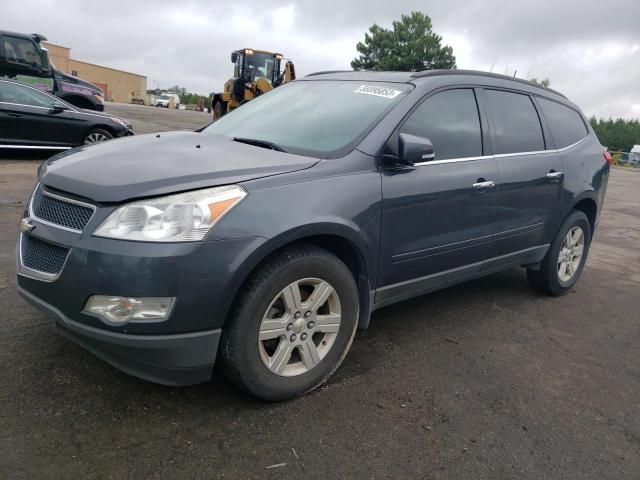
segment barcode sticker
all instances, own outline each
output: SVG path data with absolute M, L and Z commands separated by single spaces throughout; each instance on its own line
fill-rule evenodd
M 385 98 L 392 99 L 402 93 L 400 90 L 396 90 L 391 88 L 373 85 L 362 85 L 353 91 L 355 93 L 359 93 L 369 95 L 377 96 Z

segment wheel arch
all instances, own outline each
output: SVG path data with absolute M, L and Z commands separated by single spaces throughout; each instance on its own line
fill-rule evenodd
M 227 317 L 242 287 L 250 277 L 266 260 L 292 245 L 310 244 L 326 250 L 337 256 L 349 269 L 354 277 L 358 289 L 360 308 L 358 323 L 358 328 L 363 329 L 367 328 L 369 323 L 371 310 L 371 273 L 375 269 L 367 260 L 366 247 L 360 242 L 354 238 L 355 233 L 347 233 L 347 228 L 342 225 L 302 226 L 284 233 L 264 243 L 248 256 L 236 273 L 231 283 L 233 295 L 227 309 Z
M 117 134 L 116 130 L 111 126 L 103 124 L 93 124 L 88 127 L 85 130 L 82 137 L 82 141 L 85 142 L 84 141 L 91 131 L 98 129 L 104 130 L 108 132 L 115 138 Z
M 598 206 L 596 201 L 591 195 L 585 194 L 575 200 L 571 210 L 578 210 L 583 212 L 588 218 L 591 229 L 591 234 L 593 235 L 595 230 L 596 222 L 598 215 Z

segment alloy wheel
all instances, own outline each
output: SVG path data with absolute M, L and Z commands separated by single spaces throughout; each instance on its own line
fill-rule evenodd
M 564 239 L 558 256 L 557 267 L 558 278 L 563 282 L 568 282 L 574 276 L 580 265 L 584 250 L 584 230 L 579 226 L 575 226 L 568 231 Z
M 105 135 L 101 133 L 95 132 L 88 135 L 85 141 L 85 145 L 90 145 L 103 142 L 109 140 L 109 138 Z
M 260 325 L 258 343 L 260 356 L 265 366 L 272 372 L 281 376 L 294 376 L 304 374 L 319 364 L 331 349 L 336 339 L 341 320 L 341 308 L 338 294 L 331 284 L 319 278 L 305 278 L 293 282 L 286 287 L 272 300 L 263 317 Z

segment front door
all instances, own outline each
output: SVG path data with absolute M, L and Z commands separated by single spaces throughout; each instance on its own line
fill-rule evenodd
M 382 170 L 382 192 L 383 196 L 380 271 L 376 302 L 382 302 L 407 297 L 467 278 L 480 270 L 482 262 L 487 258 L 494 225 L 494 200 L 497 169 L 493 158 L 483 154 L 483 132 L 487 127 L 483 118 L 482 126 L 474 90 L 469 87 L 436 92 L 418 106 L 398 131 L 428 138 L 433 143 L 435 158 L 407 168 L 389 166 Z
M 16 83 L 8 82 L 0 82 L 1 122 L 4 126 L 5 143 L 15 145 L 31 145 L 56 147 L 71 146 L 78 126 L 78 120 L 72 111 L 57 111 L 53 109 L 54 104 L 62 102 L 33 88 Z

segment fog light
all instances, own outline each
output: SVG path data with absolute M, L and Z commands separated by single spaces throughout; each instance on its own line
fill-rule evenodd
M 85 306 L 84 313 L 96 316 L 107 323 L 120 325 L 130 322 L 158 322 L 166 320 L 169 316 L 175 301 L 175 297 L 141 297 L 137 298 L 113 296 L 94 295 L 90 297 Z

